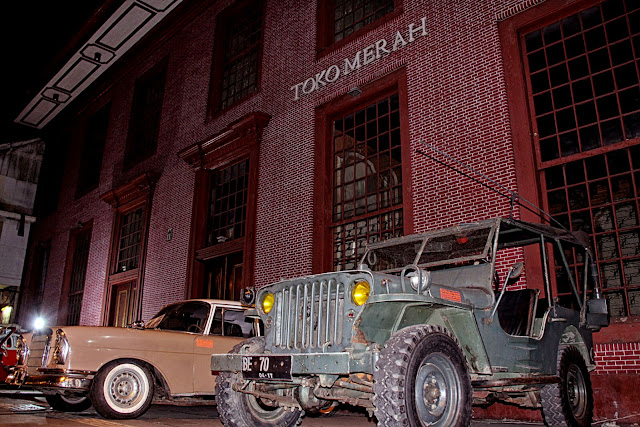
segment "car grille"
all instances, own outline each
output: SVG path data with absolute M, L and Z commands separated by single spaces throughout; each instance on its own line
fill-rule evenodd
M 274 346 L 283 349 L 294 349 L 325 348 L 338 345 L 342 342 L 344 314 L 345 285 L 333 279 L 316 281 L 309 283 L 301 283 L 288 285 L 274 294 L 275 302 L 273 309 L 275 323 L 274 338 L 273 342 Z
M 27 361 L 27 373 L 31 375 L 39 374 L 37 368 L 46 367 L 49 355 L 50 341 L 50 335 L 34 335 L 29 349 L 29 355 Z

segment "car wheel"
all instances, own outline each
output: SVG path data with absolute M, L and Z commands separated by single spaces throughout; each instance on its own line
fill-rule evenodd
M 241 374 L 232 372 L 221 372 L 218 376 L 216 382 L 216 398 L 217 408 L 222 424 L 226 426 L 241 427 L 284 427 L 295 426 L 300 423 L 303 414 L 300 410 L 294 409 L 287 410 L 286 408 L 272 405 L 271 402 L 261 399 L 250 394 L 233 391 L 232 385 L 236 383 L 242 383 Z M 243 347 L 245 353 L 260 354 L 264 351 L 265 343 L 264 337 L 254 337 L 242 342 L 233 348 L 229 353 L 239 353 Z M 255 386 L 253 382 L 249 387 Z
M 118 419 L 131 419 L 139 417 L 149 409 L 154 393 L 154 385 L 153 378 L 148 369 L 139 362 L 131 360 L 112 361 L 100 370 L 94 379 L 90 393 L 90 397 L 96 411 L 105 418 Z
M 581 427 L 591 425 L 593 414 L 593 397 L 590 377 L 583 356 L 575 346 L 570 346 L 559 349 L 558 375 L 561 383 L 546 385 L 541 392 L 543 414 L 547 425 L 553 427 L 558 426 Z
M 381 352 L 374 375 L 374 399 L 375 413 L 379 426 L 468 426 L 471 418 L 472 390 L 466 359 L 457 341 L 447 330 L 438 326 L 416 325 L 398 331 L 392 335 Z
M 91 406 L 91 402 L 87 396 L 81 396 L 73 397 L 56 394 L 52 395 L 45 395 L 45 399 L 52 409 L 57 411 L 68 412 L 81 412 L 87 409 Z

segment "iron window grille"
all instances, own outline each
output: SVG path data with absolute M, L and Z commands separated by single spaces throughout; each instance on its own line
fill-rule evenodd
M 82 306 L 82 301 L 85 284 L 91 234 L 91 228 L 75 234 L 75 244 L 73 252 L 72 267 L 69 288 L 67 318 L 66 325 L 78 325 L 79 323 Z
M 537 146 L 539 174 L 549 211 L 560 223 L 573 230 L 581 230 L 590 234 L 602 284 L 613 316 L 640 315 L 640 225 L 638 221 L 638 192 L 640 184 L 640 148 L 636 145 L 640 136 L 640 3 L 632 1 L 614 0 L 598 4 L 524 35 L 523 39 Z M 557 292 L 561 298 L 571 292 L 566 278 L 557 276 Z M 568 260 L 580 278 L 583 274 L 581 260 L 575 258 L 573 253 L 566 253 Z M 557 252 L 555 259 L 558 265 L 561 256 Z
M 332 184 L 332 216 L 331 233 L 333 240 L 333 266 L 336 271 L 353 269 L 364 251 L 366 243 L 399 236 L 403 233 L 401 144 L 399 100 L 397 93 L 364 107 L 352 110 L 332 122 L 333 173 Z
M 139 264 L 141 248 L 145 208 L 141 207 L 137 209 L 122 215 L 120 224 L 116 268 L 116 272 L 122 272 L 138 268 Z

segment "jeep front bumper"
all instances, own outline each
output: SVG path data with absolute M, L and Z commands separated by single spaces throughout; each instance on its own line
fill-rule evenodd
M 349 374 L 355 372 L 370 372 L 372 365 L 370 357 L 365 357 L 361 359 L 356 359 L 352 358 L 350 353 L 344 352 L 337 353 L 284 354 L 218 354 L 212 355 L 211 362 L 211 370 L 214 372 L 220 372 L 231 371 L 238 372 L 242 371 L 242 366 L 243 357 L 256 356 L 291 356 L 291 375 L 332 374 L 338 375 Z

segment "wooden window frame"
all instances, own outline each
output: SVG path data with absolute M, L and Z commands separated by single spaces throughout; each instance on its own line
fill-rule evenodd
M 112 292 L 113 286 L 132 282 L 136 282 L 136 294 L 134 298 L 133 311 L 135 320 L 141 316 L 145 265 L 150 217 L 151 213 L 151 202 L 157 176 L 149 173 L 145 173 L 136 177 L 126 184 L 101 195 L 101 199 L 112 206 L 114 215 L 109 253 L 109 260 L 103 300 L 103 314 L 102 319 L 103 325 L 107 325 L 110 318 Z M 119 245 L 120 229 L 122 216 L 141 207 L 145 208 L 143 219 L 138 268 L 120 272 L 115 271 L 117 265 Z
M 538 178 L 541 167 L 540 153 L 531 112 L 533 105 L 527 77 L 528 73 L 524 59 L 524 51 L 522 45 L 522 39 L 525 34 L 601 3 L 604 0 L 579 0 L 575 2 L 569 2 L 562 0 L 549 0 L 529 9 L 509 17 L 498 23 L 498 27 L 502 50 L 507 98 L 512 134 L 516 177 L 520 196 L 537 204 L 545 210 L 549 208 L 546 196 L 546 186 L 543 178 Z M 623 141 L 617 143 L 558 159 L 545 162 L 546 165 L 566 164 L 637 144 L 637 142 Z M 541 268 L 529 268 L 527 271 L 528 287 L 537 288 L 543 281 Z M 539 253 L 528 247 L 523 249 L 527 265 L 539 264 Z M 520 214 L 522 220 L 540 223 L 540 219 L 535 213 L 521 209 Z M 557 290 L 553 282 L 552 294 L 557 296 Z M 640 321 L 640 316 L 633 316 L 636 320 Z
M 87 119 L 82 151 L 80 165 L 78 171 L 78 178 L 75 197 L 79 198 L 97 188 L 99 183 L 103 157 L 109 126 L 111 104 L 107 103 L 96 111 Z M 89 180 L 89 176 L 95 172 L 95 182 Z M 104 132 L 99 132 L 101 126 L 104 126 Z
M 365 33 L 385 24 L 403 13 L 403 0 L 394 0 L 394 10 L 391 12 L 377 19 L 338 41 L 334 43 L 334 18 L 335 0 L 318 0 L 317 5 L 317 16 L 316 49 L 318 58 L 336 50 L 351 42 Z
M 46 283 L 51 251 L 51 239 L 44 239 L 35 244 L 31 247 L 30 268 L 25 269 L 26 273 L 25 281 L 28 285 L 19 296 L 19 306 L 22 306 L 23 302 L 27 302 L 31 310 L 29 313 L 21 313 L 20 318 L 22 322 L 32 321 L 28 316 L 40 315 Z
M 252 0 L 242 0 L 236 2 L 224 10 L 217 16 L 210 85 L 209 94 L 207 119 L 211 120 L 224 112 L 245 101 L 253 96 L 260 91 L 261 85 L 262 64 L 263 50 L 265 15 L 265 0 L 259 0 L 258 5 L 256 6 Z M 238 18 L 248 7 L 258 7 L 262 8 L 262 12 L 261 33 L 259 43 L 256 76 L 256 87 L 254 91 L 222 108 L 221 102 L 223 77 L 225 61 L 224 63 L 225 46 L 227 41 L 227 31 L 229 23 Z
M 77 239 L 78 235 L 85 232 L 89 232 L 89 246 L 91 246 L 93 220 L 86 223 L 81 224 L 70 232 L 69 244 L 67 250 L 67 254 L 64 272 L 62 289 L 61 290 L 58 317 L 58 324 L 63 325 L 67 325 L 67 320 L 69 309 L 69 302 L 71 282 L 73 274 L 73 269 Z M 86 285 L 86 275 L 85 277 L 85 287 Z M 86 266 L 85 268 L 85 276 L 86 274 Z
M 195 298 L 202 292 L 205 270 L 203 261 L 237 252 L 243 251 L 243 270 L 241 287 L 253 286 L 255 259 L 256 211 L 259 163 L 259 146 L 263 131 L 269 122 L 270 116 L 263 113 L 251 113 L 236 121 L 206 140 L 198 142 L 180 151 L 178 155 L 195 170 L 195 190 L 189 255 L 187 281 L 185 298 Z M 206 244 L 206 228 L 212 171 L 229 166 L 244 159 L 249 159 L 249 170 L 244 237 L 208 246 Z
M 312 270 L 314 274 L 333 270 L 333 245 L 331 233 L 332 217 L 332 208 L 333 144 L 331 128 L 333 119 L 339 116 L 345 111 L 367 106 L 371 103 L 396 92 L 399 96 L 403 183 L 402 187 L 403 231 L 404 235 L 412 234 L 414 229 L 413 219 L 411 157 L 408 122 L 408 103 L 406 70 L 402 68 L 379 79 L 362 86 L 360 95 L 354 97 L 348 94 L 344 95 L 317 108 L 316 113 L 315 175 L 314 202 L 314 230 L 321 230 L 315 233 L 317 241 L 314 241 Z
M 128 170 L 145 160 L 151 157 L 157 152 L 157 148 L 162 121 L 162 113 L 166 88 L 167 78 L 168 60 L 165 59 L 157 63 L 138 78 L 135 83 L 133 93 L 127 138 L 123 162 L 123 171 Z M 144 119 L 150 116 L 149 111 L 143 108 L 141 98 L 146 92 L 142 88 L 161 75 L 162 85 L 162 93 L 159 105 L 154 106 L 153 113 L 158 116 L 154 118 L 153 129 L 146 125 Z M 142 133 L 146 136 L 149 132 L 153 134 L 152 142 L 151 146 L 147 146 L 140 143 L 138 137 Z

